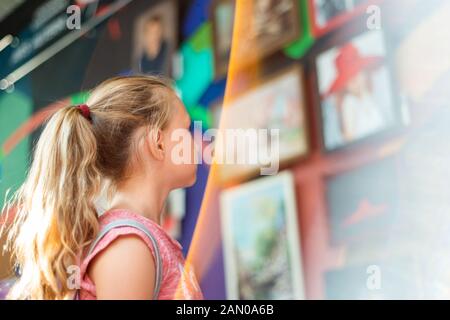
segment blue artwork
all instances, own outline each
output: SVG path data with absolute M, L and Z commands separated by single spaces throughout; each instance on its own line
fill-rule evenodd
M 194 0 L 187 12 L 185 20 L 183 26 L 182 31 L 183 37 L 187 38 L 191 36 L 202 24 L 208 20 L 208 14 L 211 0 Z
M 209 106 L 216 101 L 224 97 L 226 85 L 226 78 L 215 81 L 213 82 L 212 82 L 202 95 L 199 100 L 199 104 L 205 106 Z

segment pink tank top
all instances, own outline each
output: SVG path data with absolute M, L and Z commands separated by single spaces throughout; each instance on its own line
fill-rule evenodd
M 182 253 L 182 246 L 176 240 L 171 237 L 157 224 L 151 220 L 127 210 L 118 209 L 107 212 L 99 218 L 100 228 L 111 222 L 118 219 L 132 219 L 145 225 L 148 230 L 153 236 L 156 239 L 162 260 L 162 277 L 161 286 L 158 297 L 159 300 L 167 300 L 178 299 L 182 300 L 195 299 L 204 299 L 193 270 L 186 265 Z M 81 265 L 81 287 L 79 296 L 81 300 L 91 300 L 96 299 L 96 292 L 95 285 L 89 277 L 87 271 L 88 266 L 90 262 L 97 254 L 103 250 L 117 238 L 123 235 L 127 235 L 134 234 L 140 237 L 148 246 L 155 259 L 154 249 L 151 241 L 145 233 L 133 227 L 121 227 L 109 231 L 98 243 L 92 253 L 83 259 Z

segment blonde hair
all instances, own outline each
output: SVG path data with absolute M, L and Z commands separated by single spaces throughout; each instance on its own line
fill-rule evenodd
M 73 265 L 78 265 L 81 254 L 93 240 L 99 230 L 96 209 L 94 203 L 105 181 L 109 181 L 111 188 L 126 177 L 133 144 L 133 135 L 137 128 L 145 127 L 149 129 L 164 129 L 170 118 L 169 97 L 171 90 L 167 82 L 159 78 L 147 76 L 116 77 L 106 81 L 93 90 L 87 102 L 91 117 L 90 121 L 81 114 L 80 110 L 74 107 L 65 107 L 54 114 L 47 123 L 36 145 L 32 164 L 25 182 L 7 203 L 3 211 L 16 211 L 14 223 L 9 227 L 8 244 L 15 260 L 20 269 L 21 275 L 9 293 L 9 299 L 67 299 L 73 296 L 74 291 L 70 289 L 68 283 L 69 277 L 67 269 Z

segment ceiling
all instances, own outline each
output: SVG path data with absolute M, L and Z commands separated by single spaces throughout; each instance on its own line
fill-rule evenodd
M 42 0 L 0 0 L 0 40 L 4 36 L 8 34 L 17 35 L 31 20 L 34 12 L 44 1 Z
M 26 1 L 24 0 L 0 0 L 0 22 L 22 4 Z

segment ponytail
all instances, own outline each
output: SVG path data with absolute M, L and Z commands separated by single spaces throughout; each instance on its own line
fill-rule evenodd
M 97 164 L 97 144 L 92 125 L 79 109 L 74 107 L 65 107 L 57 112 L 50 118 L 37 143 L 32 164 L 25 182 L 17 192 L 12 200 L 7 203 L 6 211 L 16 207 L 16 215 L 8 236 L 8 244 L 15 260 L 20 267 L 21 276 L 10 291 L 8 299 L 68 299 L 73 293 L 68 284 L 68 267 L 78 264 L 79 255 L 95 236 L 98 230 L 98 222 L 94 202 L 100 188 L 100 174 Z

